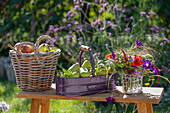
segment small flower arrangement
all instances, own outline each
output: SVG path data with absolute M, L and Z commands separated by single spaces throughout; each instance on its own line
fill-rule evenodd
M 160 75 L 158 68 L 156 67 L 154 58 L 151 54 L 147 54 L 149 53 L 148 51 L 150 48 L 143 47 L 142 43 L 138 40 L 137 39 L 135 47 L 131 46 L 131 48 L 125 52 L 122 48 L 121 51 L 115 51 L 114 53 L 113 49 L 110 54 L 108 54 L 105 56 L 109 62 L 109 68 L 113 71 L 111 72 L 116 72 L 117 74 L 122 76 L 122 80 L 124 88 L 125 93 L 126 91 L 127 93 L 130 88 L 130 92 L 128 93 L 137 93 L 142 91 L 142 80 L 143 76 L 146 76 L 150 78 L 151 79 L 155 78 L 154 77 L 150 75 Z M 160 77 L 158 77 L 158 83 L 160 83 Z M 134 91 L 134 89 L 136 90 L 138 91 Z M 133 87 L 135 86 L 136 88 Z M 139 47 L 140 46 L 142 47 Z

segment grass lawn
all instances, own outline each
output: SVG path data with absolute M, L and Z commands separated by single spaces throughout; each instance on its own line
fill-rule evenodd
M 107 103 L 102 105 L 98 102 L 96 103 L 88 101 L 83 101 L 67 100 L 50 100 L 50 113 L 90 113 L 94 112 L 99 113 L 99 112 L 103 113 L 109 113 L 111 109 L 113 110 L 112 112 L 114 113 L 115 109 L 111 104 Z M 1 78 L 0 83 L 0 102 L 3 101 L 4 101 L 10 105 L 10 109 L 6 112 L 4 113 L 29 113 L 30 108 L 31 104 L 31 99 L 17 98 L 16 95 L 19 91 L 21 91 L 17 86 L 16 84 L 8 82 L 7 80 L 2 80 Z M 162 102 L 161 101 L 160 105 L 154 106 L 154 112 L 157 113 L 164 113 L 170 111 L 170 106 L 169 108 L 170 103 L 167 98 L 168 98 L 169 93 L 167 93 L 164 97 L 163 95 Z M 95 106 L 96 104 L 97 106 L 97 107 Z M 119 113 L 118 110 L 117 112 Z M 85 104 L 83 103 L 85 102 Z

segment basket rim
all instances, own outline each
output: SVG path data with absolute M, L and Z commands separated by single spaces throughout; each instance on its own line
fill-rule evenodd
M 61 51 L 62 50 L 58 49 L 54 51 L 44 52 L 36 52 L 41 55 L 42 54 L 43 55 L 53 53 L 60 53 Z M 24 53 L 21 55 L 34 55 L 34 52 L 30 53 Z M 10 50 L 10 53 L 16 54 L 16 51 L 12 50 Z

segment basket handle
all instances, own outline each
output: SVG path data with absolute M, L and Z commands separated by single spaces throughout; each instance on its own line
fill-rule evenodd
M 34 54 L 36 58 L 37 59 L 38 59 L 36 46 L 32 43 L 30 42 L 21 42 L 17 47 L 16 53 L 16 57 L 19 62 L 18 55 L 22 55 L 23 53 L 19 50 L 21 50 L 22 45 L 29 45 L 33 47 L 34 49 Z
M 95 76 L 94 72 L 95 66 L 95 64 L 93 56 L 91 52 L 92 52 L 92 49 L 87 46 L 82 45 L 81 48 L 81 50 L 79 54 L 78 61 L 78 62 L 81 68 L 81 62 L 82 54 L 85 50 L 86 51 L 89 53 L 92 69 L 92 76 L 94 77 Z
M 37 40 L 35 44 L 36 47 L 39 47 L 39 45 L 41 41 L 41 40 L 46 39 L 50 40 L 52 48 L 53 46 L 54 48 L 54 44 L 53 41 L 51 37 L 47 35 L 44 35 L 40 36 Z

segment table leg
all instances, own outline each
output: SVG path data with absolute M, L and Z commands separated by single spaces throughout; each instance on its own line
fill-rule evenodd
M 31 104 L 30 113 L 39 113 L 40 101 L 40 99 L 36 99 L 32 98 Z
M 41 99 L 41 113 L 49 113 L 50 99 Z
M 137 103 L 137 105 L 138 113 L 153 113 L 153 111 L 152 104 L 144 103 Z

